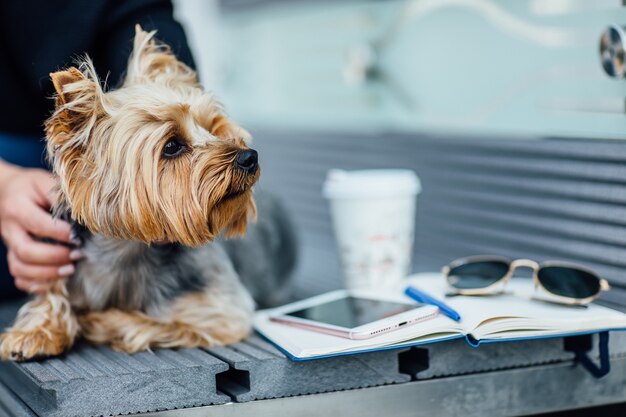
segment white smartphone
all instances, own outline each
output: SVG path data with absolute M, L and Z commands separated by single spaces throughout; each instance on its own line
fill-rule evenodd
M 286 310 L 279 310 L 269 317 L 272 321 L 303 328 L 331 335 L 352 339 L 366 339 L 433 318 L 440 312 L 436 306 L 417 303 L 397 297 L 385 297 L 357 290 L 339 290 L 296 303 Z

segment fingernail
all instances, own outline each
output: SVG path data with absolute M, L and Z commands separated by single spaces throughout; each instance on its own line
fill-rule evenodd
M 63 266 L 62 266 L 58 269 L 58 273 L 61 277 L 65 277 L 70 275 L 74 273 L 75 269 L 74 265 L 72 264 L 68 264 Z
M 78 249 L 73 249 L 75 250 L 70 251 L 69 255 L 69 259 L 73 261 L 76 261 L 82 259 L 84 256 L 84 254 L 82 250 Z
M 70 240 L 71 243 L 76 246 L 81 246 L 82 244 L 81 240 L 77 238 L 73 237 L 71 237 Z

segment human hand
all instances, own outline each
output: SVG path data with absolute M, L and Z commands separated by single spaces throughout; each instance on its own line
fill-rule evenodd
M 49 238 L 59 242 L 77 244 L 71 240 L 71 229 L 68 223 L 52 217 L 49 212 L 50 204 L 50 193 L 54 185 L 54 180 L 50 173 L 41 169 L 25 169 L 2 162 L 0 166 L 0 232 L 7 248 L 9 271 L 14 278 L 16 287 L 27 292 L 36 293 L 44 292 L 53 285 L 56 280 L 72 275 L 75 269 L 73 262 L 83 257 L 82 252 L 59 244 L 42 242 L 36 238 Z

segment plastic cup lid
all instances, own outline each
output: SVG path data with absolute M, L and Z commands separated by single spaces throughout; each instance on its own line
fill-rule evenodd
M 322 192 L 325 198 L 352 198 L 375 197 L 388 197 L 410 195 L 416 195 L 420 193 L 421 189 L 421 184 L 419 179 L 413 171 L 408 169 L 380 169 L 348 171 L 336 169 L 332 169 L 328 171 Z

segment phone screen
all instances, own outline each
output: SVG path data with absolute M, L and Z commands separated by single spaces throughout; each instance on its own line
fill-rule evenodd
M 345 328 L 353 328 L 411 310 L 421 306 L 418 304 L 408 304 L 363 298 L 351 296 L 348 296 L 325 303 L 288 313 L 285 315 L 318 322 L 321 322 Z

